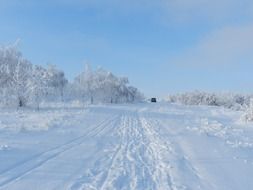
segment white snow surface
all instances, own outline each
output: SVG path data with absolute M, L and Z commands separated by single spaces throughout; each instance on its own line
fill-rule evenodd
M 144 104 L 120 105 L 106 105 L 88 106 L 84 109 L 80 108 L 66 108 L 44 109 L 39 111 L 23 110 L 16 111 L 12 110 L 0 110 L 0 190 L 7 190 L 199 190 L 253 190 L 253 124 L 240 122 L 241 112 L 232 111 L 224 108 L 201 106 L 186 106 L 164 103 L 152 104 Z

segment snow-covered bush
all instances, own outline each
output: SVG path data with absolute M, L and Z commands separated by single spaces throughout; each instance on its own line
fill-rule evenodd
M 253 99 L 250 99 L 250 104 L 246 110 L 245 114 L 243 116 L 243 120 L 247 121 L 248 123 L 248 121 L 252 122 L 253 120 Z

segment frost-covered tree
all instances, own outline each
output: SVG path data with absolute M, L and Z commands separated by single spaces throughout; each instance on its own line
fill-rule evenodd
M 32 67 L 31 63 L 27 60 L 22 58 L 22 55 L 20 51 L 18 51 L 16 46 L 15 45 L 11 45 L 11 46 L 2 47 L 0 50 L 0 85 L 2 97 L 1 99 L 3 100 L 5 104 L 9 104 L 16 105 L 20 107 L 21 107 L 25 106 L 28 100 L 29 95 L 28 88 L 27 84 L 28 85 L 32 68 Z
M 128 102 L 137 101 L 143 99 L 143 97 L 136 88 L 130 87 L 128 85 L 128 79 L 124 77 L 118 77 L 111 73 L 101 68 L 94 71 L 87 65 L 84 72 L 77 76 L 75 80 L 74 85 L 79 93 L 81 98 L 84 102 L 88 100 L 92 103 L 95 101 L 97 102 L 112 103 Z
M 34 65 L 33 68 L 31 78 L 29 85 L 30 97 L 31 102 L 36 105 L 37 109 L 41 108 L 40 107 L 40 104 L 48 93 L 49 85 L 49 80 L 48 74 L 46 69 L 40 66 Z
M 143 100 L 143 96 L 144 98 L 143 94 L 141 94 L 137 88 L 132 86 L 130 86 L 128 87 L 127 96 L 127 102 L 133 102 Z
M 63 101 L 64 92 L 64 88 L 65 88 L 68 82 L 69 81 L 65 78 L 65 74 L 64 72 L 57 69 L 56 66 L 52 65 L 49 65 L 47 69 L 48 82 L 49 88 L 53 89 L 51 91 L 54 97 L 55 96 L 61 95 L 60 96 L 61 101 Z
M 74 82 L 78 92 L 79 92 L 80 95 L 83 102 L 84 103 L 87 99 L 88 98 L 90 99 L 90 103 L 93 104 L 94 100 L 94 95 L 96 87 L 96 83 L 95 76 L 90 66 L 88 65 L 89 64 L 85 65 L 85 70 L 80 74 L 76 77 Z
M 12 82 L 13 67 L 14 69 L 13 65 L 18 62 L 19 55 L 17 55 L 17 52 L 11 47 L 1 47 L 0 50 L 0 84 L 1 100 L 1 104 L 7 104 L 11 102 L 12 97 L 10 96 L 8 96 L 8 94 L 12 94 L 10 90 L 11 90 Z
M 31 79 L 30 75 L 31 75 L 32 70 L 32 66 L 28 61 L 24 60 L 19 60 L 19 62 L 17 64 L 13 74 L 13 82 L 12 87 L 15 93 L 17 101 L 19 107 L 22 107 L 26 105 L 28 101 L 29 97 L 29 83 Z
M 102 84 L 101 82 L 100 89 L 102 89 L 105 94 L 109 98 L 109 102 L 112 103 L 117 103 L 117 101 L 119 94 L 119 85 L 120 87 L 119 81 L 120 79 L 113 75 L 113 74 L 109 72 L 108 71 L 106 76 L 104 76 L 104 80 Z

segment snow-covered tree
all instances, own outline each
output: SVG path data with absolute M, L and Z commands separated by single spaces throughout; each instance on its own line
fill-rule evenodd
M 76 87 L 77 88 L 83 102 L 84 103 L 87 99 L 88 98 L 90 99 L 90 103 L 93 104 L 94 100 L 94 95 L 96 87 L 96 83 L 94 74 L 90 66 L 88 64 L 86 65 L 85 66 L 85 70 L 80 74 L 76 77 L 74 82 Z
M 48 83 L 50 89 L 51 87 L 53 96 L 57 96 L 60 95 L 61 102 L 62 100 L 63 102 L 64 90 L 65 86 L 67 85 L 68 81 L 65 77 L 65 73 L 64 72 L 57 69 L 56 66 L 52 65 L 49 65 L 47 69 Z
M 13 46 L 8 46 L 0 48 L 0 86 L 2 93 L 2 98 L 1 98 L 5 103 L 10 104 L 16 105 L 20 107 L 25 106 L 28 100 L 29 94 L 27 90 L 28 88 L 28 82 L 29 80 L 32 67 L 31 63 L 27 60 L 22 58 L 22 55 L 20 51 L 18 51 L 16 45 L 11 45 Z
M 96 102 L 113 103 L 128 102 L 137 101 L 143 99 L 143 97 L 136 88 L 130 87 L 128 85 L 128 79 L 124 77 L 118 77 L 111 73 L 101 68 L 94 71 L 87 65 L 84 72 L 77 76 L 74 83 L 80 94 L 82 101 L 86 102 L 89 98 L 90 103 Z
M 48 75 L 47 70 L 40 66 L 34 65 L 33 68 L 30 83 L 29 82 L 30 98 L 31 102 L 36 105 L 37 109 L 41 108 L 40 107 L 40 104 L 47 94 L 48 93 L 49 85 L 49 79 Z
M 13 74 L 13 82 L 12 87 L 15 93 L 17 101 L 19 107 L 22 107 L 26 105 L 28 101 L 29 97 L 29 80 L 32 78 L 30 77 L 32 70 L 32 66 L 28 61 L 24 60 L 19 60 L 19 61 L 17 64 Z

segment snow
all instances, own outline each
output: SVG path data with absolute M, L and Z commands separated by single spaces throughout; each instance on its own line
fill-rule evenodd
M 25 189 L 40 190 L 115 190 L 185 190 L 236 190 L 240 189 L 249 190 L 253 189 L 252 177 L 253 173 L 253 125 L 249 122 L 245 123 L 241 119 L 242 112 L 230 110 L 221 107 L 199 106 L 187 106 L 164 103 L 150 104 L 144 103 L 140 104 L 104 105 L 87 106 L 83 108 L 74 107 L 64 108 L 43 108 L 39 111 L 0 109 L 0 190 L 21 190 Z

